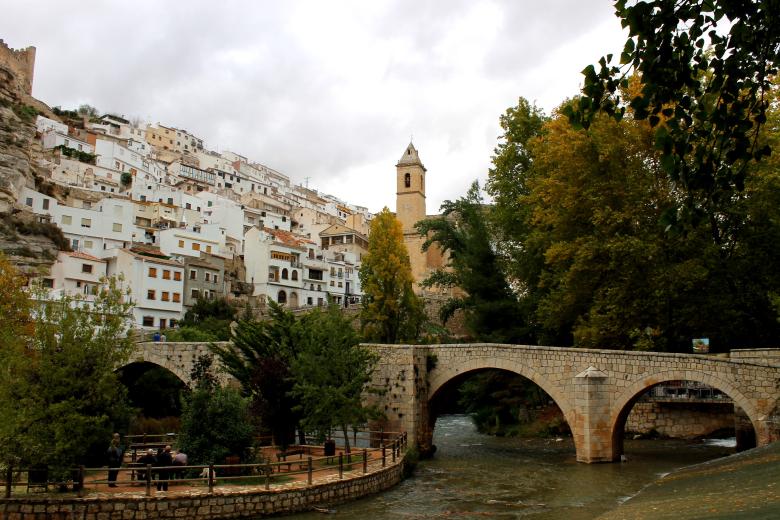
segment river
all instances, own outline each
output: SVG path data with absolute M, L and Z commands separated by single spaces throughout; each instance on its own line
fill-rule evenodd
M 355 502 L 336 506 L 336 513 L 328 518 L 357 520 L 453 518 L 540 519 L 590 519 L 614 508 L 658 477 L 675 469 L 732 453 L 734 449 L 717 444 L 671 440 L 627 440 L 624 446 L 628 461 L 624 463 L 587 465 L 576 462 L 572 439 L 527 439 L 490 437 L 477 432 L 469 417 L 462 415 L 449 415 L 438 418 L 433 439 L 439 450 L 432 459 L 421 461 L 412 477 L 390 490 Z M 287 517 L 302 520 L 322 519 L 322 513 L 309 513 Z

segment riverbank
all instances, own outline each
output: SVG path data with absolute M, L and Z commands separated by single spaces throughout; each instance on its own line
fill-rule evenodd
M 648 519 L 673 519 L 677 520 L 700 519 L 773 519 L 780 518 L 780 441 L 770 445 L 677 470 L 649 485 L 632 498 L 617 508 L 598 517 L 598 520 Z

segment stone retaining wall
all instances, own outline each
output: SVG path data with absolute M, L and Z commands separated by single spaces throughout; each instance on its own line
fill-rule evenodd
M 315 506 L 331 505 L 352 500 L 390 488 L 403 479 L 403 461 L 393 464 L 388 462 L 388 466 L 364 475 L 317 484 L 307 487 L 264 490 L 257 487 L 234 490 L 217 489 L 212 495 L 204 490 L 177 496 L 108 496 L 77 498 L 13 498 L 0 500 L 0 520 L 121 520 L 190 519 L 199 520 L 244 518 L 309 511 Z
M 734 428 L 734 405 L 729 403 L 698 404 L 694 403 L 637 402 L 626 420 L 625 430 L 628 432 L 647 433 L 653 430 L 664 436 L 676 438 L 693 438 L 706 435 L 720 429 Z

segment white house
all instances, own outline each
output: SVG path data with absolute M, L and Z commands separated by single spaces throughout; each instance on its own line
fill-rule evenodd
M 107 198 L 103 199 L 93 208 L 76 208 L 60 204 L 56 199 L 27 188 L 23 188 L 20 202 L 37 214 L 50 215 L 52 223 L 59 226 L 70 243 L 73 250 L 85 252 L 97 257 L 104 257 L 110 249 L 126 247 L 132 243 L 135 227 L 132 223 L 133 215 L 133 204 L 130 200 Z
M 184 265 L 152 249 L 116 249 L 113 256 L 108 258 L 107 272 L 109 276 L 122 273 L 124 277 L 123 288 L 129 287 L 134 305 L 132 310 L 134 323 L 138 327 L 149 329 L 157 328 L 162 329 L 175 326 L 181 318 L 183 313 Z
M 101 285 L 101 279 L 107 275 L 107 261 L 82 252 L 64 252 L 60 251 L 56 262 L 52 265 L 50 277 L 44 278 L 44 283 L 51 291 L 52 295 L 65 294 L 74 296 L 79 295 L 86 301 L 93 301 Z
M 302 257 L 307 255 L 309 246 L 316 245 L 306 239 L 285 231 L 251 227 L 245 235 L 244 258 L 246 269 L 246 281 L 254 286 L 253 295 L 264 297 L 296 309 L 307 301 L 303 300 L 303 272 Z
M 201 252 L 209 254 L 222 255 L 227 255 L 225 229 L 218 224 L 195 224 L 191 226 L 159 230 L 159 248 L 165 255 L 200 257 Z
M 68 131 L 68 126 L 65 124 L 55 120 L 38 115 L 36 121 L 36 128 L 39 133 L 43 134 L 48 131 L 52 130 L 61 134 L 67 135 Z
M 85 141 L 77 139 L 65 133 L 54 130 L 48 130 L 43 133 L 42 141 L 44 149 L 51 149 L 62 145 L 66 147 L 90 154 L 94 153 L 94 147 Z

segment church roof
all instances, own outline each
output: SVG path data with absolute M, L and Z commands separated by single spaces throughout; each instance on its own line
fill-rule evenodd
M 396 166 L 418 165 L 424 169 L 424 167 L 419 157 L 418 151 L 411 142 L 406 148 L 402 156 L 399 160 Z

